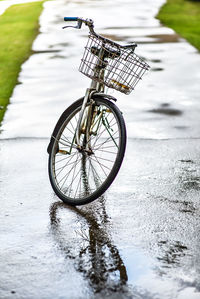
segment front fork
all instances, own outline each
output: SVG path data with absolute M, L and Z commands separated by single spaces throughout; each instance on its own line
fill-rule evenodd
M 77 145 L 77 149 L 81 151 L 83 149 L 80 141 L 80 137 L 83 132 L 85 136 L 84 139 L 85 139 L 84 142 L 85 146 L 84 150 L 89 153 L 91 151 L 90 140 L 90 130 L 92 119 L 92 101 L 88 108 L 87 114 L 85 114 L 86 108 L 88 101 L 90 101 L 92 96 L 96 91 L 96 90 L 92 88 L 88 88 L 85 95 L 79 116 L 78 123 L 77 121 L 77 126 L 75 136 L 76 143 Z M 81 131 L 84 130 L 84 132 Z
M 91 152 L 90 139 L 90 128 L 92 120 L 92 95 L 99 92 L 103 93 L 104 91 L 104 84 L 101 83 L 96 81 L 92 80 L 90 88 L 87 88 L 86 91 L 81 109 L 78 120 L 77 125 L 75 136 L 78 150 L 82 150 L 82 147 L 80 143 L 80 139 L 82 127 L 83 122 L 84 123 L 86 117 L 86 122 L 85 143 L 85 151 Z M 101 69 L 99 74 L 98 65 L 96 71 L 98 76 L 104 77 L 104 69 Z M 84 116 L 84 113 L 86 110 L 87 103 L 90 101 L 91 102 L 88 110 L 87 115 L 86 115 Z

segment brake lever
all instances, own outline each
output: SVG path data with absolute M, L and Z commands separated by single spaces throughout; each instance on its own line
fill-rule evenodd
M 77 26 L 66 26 L 62 27 L 62 29 L 71 28 L 69 27 L 77 29 L 81 29 L 82 24 L 82 20 L 79 19 L 77 22 Z

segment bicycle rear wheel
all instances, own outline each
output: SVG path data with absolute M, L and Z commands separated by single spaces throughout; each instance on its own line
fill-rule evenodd
M 106 191 L 115 178 L 120 168 L 124 155 L 126 144 L 126 130 L 123 116 L 115 104 L 104 98 L 93 99 L 93 116 L 90 129 L 88 142 L 90 151 L 86 151 L 78 149 L 76 142 L 75 134 L 79 113 L 82 105 L 83 99 L 77 101 L 64 111 L 59 120 L 54 130 L 49 147 L 49 176 L 52 187 L 59 198 L 66 203 L 72 205 L 82 205 L 90 202 L 96 199 Z M 80 139 L 83 145 L 85 141 L 85 125 L 83 122 L 81 130 Z M 86 109 L 89 109 L 89 103 L 88 105 Z

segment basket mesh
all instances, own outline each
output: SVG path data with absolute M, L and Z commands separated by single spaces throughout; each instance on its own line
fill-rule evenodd
M 87 43 L 79 69 L 79 71 L 94 80 L 104 84 L 110 88 L 113 88 L 123 93 L 128 94 L 133 90 L 138 82 L 149 68 L 149 65 L 134 53 L 134 49 L 129 47 L 124 47 L 110 40 L 103 37 L 90 34 Z M 104 70 L 104 77 L 102 73 L 100 70 Z

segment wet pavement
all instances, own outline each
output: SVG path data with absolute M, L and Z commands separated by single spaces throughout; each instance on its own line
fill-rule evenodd
M 199 85 L 200 73 L 199 69 L 200 57 L 196 50 L 179 37 L 170 29 L 161 26 L 154 17 L 163 1 L 116 1 L 114 7 L 112 1 L 51 1 L 45 3 L 45 8 L 40 20 L 41 33 L 33 44 L 34 53 L 23 67 L 2 126 L 0 153 L 1 160 L 0 175 L 1 210 L 0 215 L 0 298 L 134 298 L 155 299 L 159 298 L 195 299 L 200 298 L 200 228 L 199 215 L 200 167 Z M 89 80 L 77 71 L 83 48 L 86 42 L 87 30 L 61 30 L 63 16 L 72 16 L 93 17 L 98 32 L 122 43 L 138 42 L 137 54 L 145 58 L 152 68 L 129 97 L 110 90 L 108 91 L 118 98 L 117 104 L 123 112 L 127 124 L 128 142 L 125 159 L 118 176 L 106 194 L 91 204 L 78 208 L 71 208 L 63 204 L 53 193 L 48 180 L 46 147 L 55 122 L 64 109 L 76 99 L 82 96 Z

